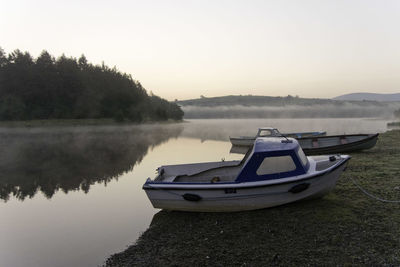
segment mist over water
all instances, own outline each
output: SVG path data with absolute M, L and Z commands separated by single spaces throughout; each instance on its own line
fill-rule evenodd
M 400 106 L 400 102 L 381 103 L 378 105 L 362 105 L 363 101 L 357 104 L 347 102 L 345 103 L 336 104 L 316 105 L 303 106 L 297 105 L 275 106 L 244 106 L 240 105 L 226 106 L 182 106 L 186 119 L 225 118 L 372 118 L 392 118 L 394 110 L 398 109 Z
M 326 131 L 328 135 L 345 134 L 371 133 L 384 132 L 387 130 L 387 124 L 388 120 L 372 118 L 330 118 L 326 119 L 316 118 L 286 119 L 284 118 L 276 119 L 196 119 L 188 120 L 189 123 L 186 123 L 182 133 L 182 136 L 200 139 L 201 140 L 216 140 L 229 142 L 229 137 L 248 136 L 255 136 L 259 127 L 276 127 L 281 133 L 296 132 L 321 131 Z
M 118 252 L 137 238 L 141 231 L 145 230 L 155 211 L 147 200 L 141 187 L 145 179 L 154 172 L 156 161 L 154 150 L 168 141 L 178 138 L 183 128 L 182 124 L 165 125 L 117 126 L 19 128 L 0 128 L 0 266 L 96 266 L 102 263 L 110 254 Z
M 0 199 L 8 200 L 11 194 L 22 201 L 27 197 L 32 197 L 40 191 L 47 197 L 50 198 L 59 190 L 66 192 L 73 190 L 89 191 L 91 185 L 98 182 L 106 183 L 124 173 L 132 170 L 135 164 L 139 164 L 149 150 L 173 137 L 177 137 L 183 129 L 182 125 L 171 126 L 143 125 L 145 126 L 117 127 L 113 126 L 107 127 L 70 127 L 25 129 L 21 128 L 14 129 L 10 128 L 0 130 Z
M 34 197 L 38 192 L 42 192 L 47 198 L 51 198 L 57 191 L 67 192 L 73 190 L 80 190 L 87 193 L 92 185 L 100 182 L 105 184 L 125 173 L 133 171 L 135 165 L 140 163 L 149 151 L 172 138 L 191 138 L 198 139 L 203 142 L 209 140 L 229 142 L 229 136 L 254 136 L 259 127 L 276 127 L 282 132 L 325 131 L 329 134 L 343 134 L 383 132 L 387 129 L 385 120 L 373 119 L 348 118 L 324 119 L 309 118 L 305 119 L 193 119 L 183 123 L 158 125 L 120 126 L 49 127 L 35 128 L 0 128 L 0 198 L 6 201 L 13 196 L 21 200 Z

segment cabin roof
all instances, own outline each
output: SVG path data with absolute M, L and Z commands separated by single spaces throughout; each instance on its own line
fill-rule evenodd
M 298 141 L 292 138 L 276 137 L 259 137 L 255 140 L 254 147 L 254 151 L 255 153 L 264 152 L 277 151 L 288 150 L 292 150 L 296 149 L 299 146 Z M 289 140 L 290 142 L 287 141 Z

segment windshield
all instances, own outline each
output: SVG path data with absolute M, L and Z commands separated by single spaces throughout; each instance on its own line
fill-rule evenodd
M 272 134 L 271 130 L 267 129 L 262 129 L 264 130 L 259 130 L 258 136 L 260 137 L 264 137 L 271 136 Z
M 308 162 L 308 160 L 305 154 L 304 155 L 304 151 L 300 148 L 302 147 L 298 147 L 298 149 L 297 153 L 300 159 L 303 166 L 307 166 Z
M 256 172 L 256 174 L 260 176 L 263 175 L 282 173 L 293 171 L 297 168 L 291 156 L 290 155 L 286 155 L 284 156 L 283 156 L 266 157 L 259 166 Z

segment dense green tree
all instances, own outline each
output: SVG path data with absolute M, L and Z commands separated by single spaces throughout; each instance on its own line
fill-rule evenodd
M 56 59 L 44 50 L 36 60 L 29 53 L 16 50 L 7 55 L 0 47 L 0 120 L 22 120 L 60 118 L 64 119 L 83 118 L 113 118 L 118 121 L 128 120 L 136 122 L 152 120 L 182 119 L 183 113 L 178 105 L 153 95 L 149 96 L 141 84 L 129 75 L 107 66 L 103 62 L 101 66 L 89 63 L 84 55 L 77 59 L 63 55 Z
M 82 54 L 80 58 L 78 60 L 78 64 L 81 70 L 82 69 L 86 69 L 88 65 L 88 63 L 86 57 Z
M 5 53 L 3 49 L 0 47 L 0 67 L 3 67 L 6 63 L 7 65 L 7 58 Z

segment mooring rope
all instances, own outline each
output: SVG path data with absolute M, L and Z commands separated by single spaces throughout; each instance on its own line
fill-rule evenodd
M 393 203 L 400 203 L 400 200 L 391 200 L 383 199 L 374 195 L 372 195 L 372 194 L 368 192 L 358 184 L 356 182 L 350 175 L 349 177 L 351 180 L 363 193 L 371 198 L 375 199 L 382 202 Z

